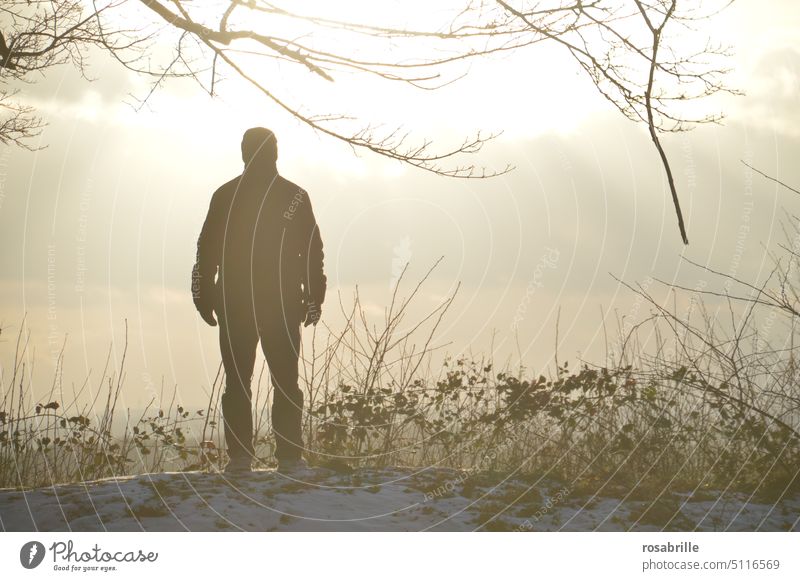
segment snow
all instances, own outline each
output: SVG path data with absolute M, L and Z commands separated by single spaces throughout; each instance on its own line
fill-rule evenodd
M 313 467 L 287 476 L 271 470 L 259 470 L 235 476 L 200 472 L 171 472 L 114 478 L 28 490 L 0 489 L 0 527 L 5 531 L 419 531 L 470 531 L 474 530 L 569 531 L 681 530 L 778 531 L 800 530 L 800 495 L 783 498 L 779 503 L 761 502 L 746 494 L 708 492 L 662 496 L 657 499 L 633 499 L 631 495 L 593 495 L 553 482 L 526 482 L 501 475 L 470 475 L 450 469 L 397 467 L 381 469 L 362 469 L 349 473 Z

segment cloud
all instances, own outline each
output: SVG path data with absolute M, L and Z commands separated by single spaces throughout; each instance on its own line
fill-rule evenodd
M 755 66 L 747 93 L 741 105 L 741 118 L 749 124 L 766 128 L 781 134 L 796 136 L 800 135 L 800 52 L 793 48 L 782 48 L 764 54 Z

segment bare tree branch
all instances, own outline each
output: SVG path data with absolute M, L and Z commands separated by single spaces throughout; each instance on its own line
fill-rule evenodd
M 21 144 L 42 126 L 28 106 L 6 102 L 18 83 L 32 82 L 31 75 L 69 61 L 85 75 L 87 49 L 101 48 L 128 69 L 153 79 L 150 91 L 140 100 L 140 107 L 169 78 L 190 77 L 213 97 L 219 80 L 226 74 L 236 75 L 301 122 L 356 149 L 365 149 L 440 175 L 467 178 L 491 177 L 510 171 L 510 167 L 495 171 L 455 160 L 478 151 L 497 134 L 478 134 L 449 149 L 435 151 L 429 138 L 412 144 L 412 135 L 401 127 L 384 129 L 376 120 L 365 119 L 359 129 L 353 130 L 354 117 L 332 111 L 309 111 L 281 94 L 288 90 L 263 71 L 267 63 L 288 63 L 325 82 L 333 82 L 344 73 L 354 72 L 431 91 L 454 82 L 466 74 L 455 65 L 482 56 L 518 50 L 543 42 L 563 46 L 589 76 L 599 93 L 632 121 L 646 123 L 666 173 L 683 240 L 688 240 L 668 158 L 658 136 L 663 132 L 684 131 L 693 124 L 719 121 L 719 116 L 693 116 L 680 105 L 723 91 L 734 92 L 723 84 L 725 51 L 709 43 L 681 51 L 666 33 L 675 29 L 694 39 L 690 25 L 711 15 L 691 6 L 678 12 L 676 0 L 455 0 L 450 18 L 420 17 L 423 26 L 404 28 L 394 24 L 311 14 L 294 5 L 289 8 L 267 0 L 211 0 L 202 3 L 183 0 L 15 0 L 0 5 L 0 85 L 9 122 L 0 126 L 10 133 L 0 138 Z
M 590 2 L 564 0 L 549 2 L 496 0 L 496 4 L 508 17 L 500 26 L 506 32 L 513 31 L 551 40 L 565 48 L 587 74 L 601 95 L 632 121 L 647 124 L 650 136 L 665 172 L 683 242 L 688 245 L 688 238 L 670 162 L 660 139 L 660 133 L 685 131 L 695 125 L 721 121 L 721 115 L 695 115 L 683 105 L 721 93 L 739 94 L 722 82 L 728 71 L 725 64 L 730 51 L 713 45 L 711 40 L 694 30 L 694 25 L 712 17 L 730 4 L 731 0 L 717 0 L 715 9 L 701 11 L 701 3 L 685 3 L 679 11 L 677 0 L 597 0 Z M 550 13 L 542 10 L 544 5 L 552 7 Z M 567 12 L 553 11 L 560 7 Z
M 774 182 L 795 193 L 800 194 L 800 190 L 797 189 L 785 183 L 774 177 L 769 175 L 758 169 L 749 164 L 743 160 L 741 161 L 744 165 L 754 171 L 766 178 Z

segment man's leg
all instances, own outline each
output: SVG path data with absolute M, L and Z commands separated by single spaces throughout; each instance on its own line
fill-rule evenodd
M 254 459 L 251 393 L 251 380 L 254 368 L 258 338 L 257 328 L 251 317 L 226 317 L 222 314 L 219 318 L 220 330 L 220 346 L 226 377 L 225 391 L 222 396 L 222 410 L 225 438 L 228 454 L 231 459 Z
M 268 365 L 273 386 L 273 403 L 271 415 L 274 435 L 276 440 L 276 456 L 279 461 L 300 459 L 303 449 L 302 426 L 303 394 L 298 385 L 298 368 L 300 345 L 300 320 L 296 317 L 286 317 L 279 315 L 265 317 L 264 323 L 260 325 L 261 344 Z

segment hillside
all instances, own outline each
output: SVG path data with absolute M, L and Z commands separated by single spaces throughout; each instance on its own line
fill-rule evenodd
M 584 485 L 572 487 L 541 481 L 533 483 L 494 474 L 468 474 L 447 469 L 413 469 L 407 468 L 361 469 L 348 474 L 320 468 L 312 468 L 289 477 L 266 469 L 235 477 L 199 472 L 176 472 L 141 475 L 54 486 L 27 491 L 0 489 L 0 524 L 5 531 L 221 531 L 415 531 L 530 530 L 534 531 L 647 530 L 799 530 L 800 498 L 785 498 L 778 504 L 759 502 L 739 492 L 725 495 L 710 492 L 664 496 L 654 502 L 601 485 L 595 496 Z

